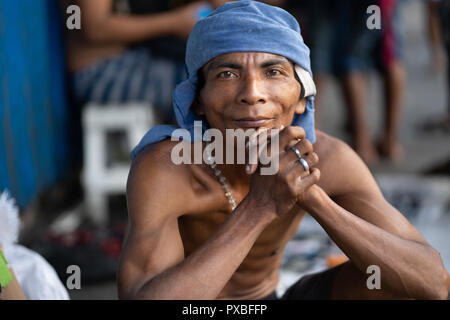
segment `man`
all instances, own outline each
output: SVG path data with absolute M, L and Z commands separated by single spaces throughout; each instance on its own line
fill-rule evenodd
M 402 215 L 386 202 L 369 171 L 359 157 L 344 143 L 314 129 L 313 97 L 314 93 L 310 70 L 309 51 L 303 42 L 297 21 L 284 10 L 252 1 L 242 1 L 225 4 L 195 26 L 188 41 L 186 59 L 189 79 L 177 88 L 174 95 L 174 107 L 180 127 L 194 132 L 194 120 L 202 119 L 206 128 L 215 128 L 225 135 L 226 129 L 258 130 L 258 135 L 266 129 L 278 128 L 279 149 L 269 156 L 279 159 L 278 171 L 270 176 L 261 174 L 262 166 L 243 164 L 174 164 L 172 151 L 180 142 L 167 140 L 176 127 L 153 127 L 135 150 L 127 190 L 130 224 L 121 259 L 118 277 L 119 297 L 129 299 L 254 299 L 275 298 L 279 268 L 284 247 L 296 231 L 306 211 L 314 217 L 349 258 L 348 262 L 329 270 L 302 278 L 285 293 L 285 299 L 395 298 L 446 299 L 450 283 L 450 278 L 442 263 L 440 256 Z M 381 290 L 369 290 L 366 286 L 366 270 L 369 265 L 378 265 L 381 272 Z M 185 143 L 204 148 L 205 142 L 193 140 Z M 265 141 L 256 143 L 253 135 L 248 148 Z M 224 151 L 226 144 L 235 142 L 224 139 Z

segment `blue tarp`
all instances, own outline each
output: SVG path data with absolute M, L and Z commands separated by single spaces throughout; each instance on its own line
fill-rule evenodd
M 67 109 L 65 87 L 63 43 L 62 36 L 63 32 L 58 0 L 0 0 L 0 192 L 7 188 L 22 208 L 30 204 L 39 192 L 49 187 L 63 177 L 69 165 L 67 137 Z

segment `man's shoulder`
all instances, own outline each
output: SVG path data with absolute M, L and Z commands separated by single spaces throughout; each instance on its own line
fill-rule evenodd
M 321 170 L 321 180 L 319 184 L 325 189 L 330 196 L 334 196 L 364 191 L 368 188 L 370 189 L 374 187 L 374 180 L 370 171 L 362 160 L 352 148 L 348 144 L 341 140 L 318 130 L 316 132 L 317 139 L 314 145 L 314 150 L 317 154 L 319 158 L 319 163 L 317 167 Z
M 157 184 L 159 190 L 171 189 L 174 193 L 179 188 L 185 187 L 189 180 L 189 170 L 188 166 L 182 164 L 180 165 L 175 164 L 172 160 L 172 149 L 180 142 L 168 140 L 163 141 L 146 146 L 136 157 L 132 162 L 128 183 L 141 183 L 150 186 Z
M 147 219 L 150 214 L 155 219 L 157 217 L 162 218 L 174 215 L 178 216 L 184 214 L 186 210 L 190 209 L 193 197 L 192 178 L 191 170 L 189 164 L 175 164 L 171 158 L 173 148 L 177 145 L 176 141 L 165 140 L 145 147 L 136 157 L 132 163 L 127 183 L 127 196 L 129 208 L 129 212 L 133 219 Z
M 171 141 L 170 138 L 162 141 L 148 145 L 142 149 L 132 162 L 132 166 L 144 166 L 148 169 L 150 168 L 167 169 L 171 169 L 175 164 L 171 160 L 171 155 L 173 147 L 180 142 L 176 141 Z
M 131 203 L 134 198 L 143 203 L 152 203 L 152 206 L 162 206 L 169 211 L 179 216 L 194 213 L 205 212 L 212 208 L 218 208 L 228 204 L 223 198 L 222 188 L 215 178 L 212 172 L 208 172 L 206 163 L 195 164 L 193 160 L 179 162 L 179 151 L 184 148 L 183 152 L 189 148 L 195 152 L 195 144 L 187 141 L 177 141 L 165 140 L 158 143 L 145 147 L 133 161 L 127 183 L 127 195 Z

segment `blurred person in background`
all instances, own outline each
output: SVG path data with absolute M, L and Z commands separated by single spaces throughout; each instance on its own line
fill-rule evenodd
M 432 52 L 433 64 L 435 71 L 439 72 L 445 65 L 445 52 L 447 57 L 447 65 L 446 69 L 447 75 L 447 92 L 446 103 L 447 105 L 445 113 L 435 119 L 428 119 L 422 125 L 422 129 L 425 131 L 429 131 L 442 130 L 446 132 L 450 132 L 450 0 L 429 0 L 428 5 L 428 12 L 429 34 Z
M 401 157 L 401 147 L 397 136 L 404 93 L 404 69 L 402 65 L 401 40 L 399 13 L 400 0 L 357 0 L 345 1 L 316 0 L 307 2 L 307 11 L 309 15 L 307 30 L 311 49 L 311 58 L 314 77 L 318 93 L 316 97 L 316 104 L 320 105 L 322 92 L 327 76 L 331 74 L 337 76 L 341 85 L 346 105 L 348 109 L 348 127 L 352 130 L 353 148 L 369 166 L 377 162 L 379 154 L 395 161 Z M 384 86 L 385 123 L 384 129 L 378 144 L 378 148 L 371 135 L 365 112 L 367 93 L 367 72 L 375 68 L 381 73 Z M 368 18 L 367 9 L 370 5 L 379 5 L 381 13 L 381 30 L 368 28 L 366 24 Z M 319 112 L 322 107 L 318 106 Z
M 172 121 L 171 94 L 176 84 L 184 79 L 184 43 L 191 29 L 208 9 L 207 2 L 192 2 L 188 4 L 178 1 L 100 0 L 95 1 L 83 0 L 65 1 L 65 8 L 73 3 L 81 8 L 81 31 L 71 30 L 67 32 L 67 58 L 71 79 L 71 91 L 76 102 L 83 105 L 89 102 L 95 102 L 99 104 L 120 103 L 136 101 L 145 101 L 151 103 L 164 123 Z
M 225 0 L 197 1 L 176 0 L 166 1 L 122 0 L 75 0 L 65 2 L 65 8 L 73 3 L 81 8 L 81 30 L 67 32 L 67 45 L 68 65 L 71 75 L 73 96 L 80 103 L 95 102 L 101 104 L 141 101 L 151 102 L 163 122 L 174 122 L 172 107 L 172 93 L 176 84 L 185 79 L 184 60 L 185 42 L 192 28 L 197 21 L 209 14 L 211 10 L 223 4 Z M 268 1 L 273 4 L 282 4 L 280 0 Z

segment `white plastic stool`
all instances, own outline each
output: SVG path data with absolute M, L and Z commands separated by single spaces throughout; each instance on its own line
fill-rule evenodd
M 83 111 L 84 167 L 82 180 L 84 185 L 86 210 L 92 221 L 98 225 L 105 225 L 109 220 L 109 215 L 107 205 L 108 195 L 115 194 L 125 193 L 126 189 L 126 183 L 129 170 L 129 164 L 113 164 L 109 169 L 106 165 L 107 155 L 107 150 L 106 145 L 108 132 L 115 131 L 122 131 L 126 133 L 130 153 L 147 131 L 156 123 L 156 119 L 150 105 L 146 104 L 108 105 L 102 105 L 88 104 Z

